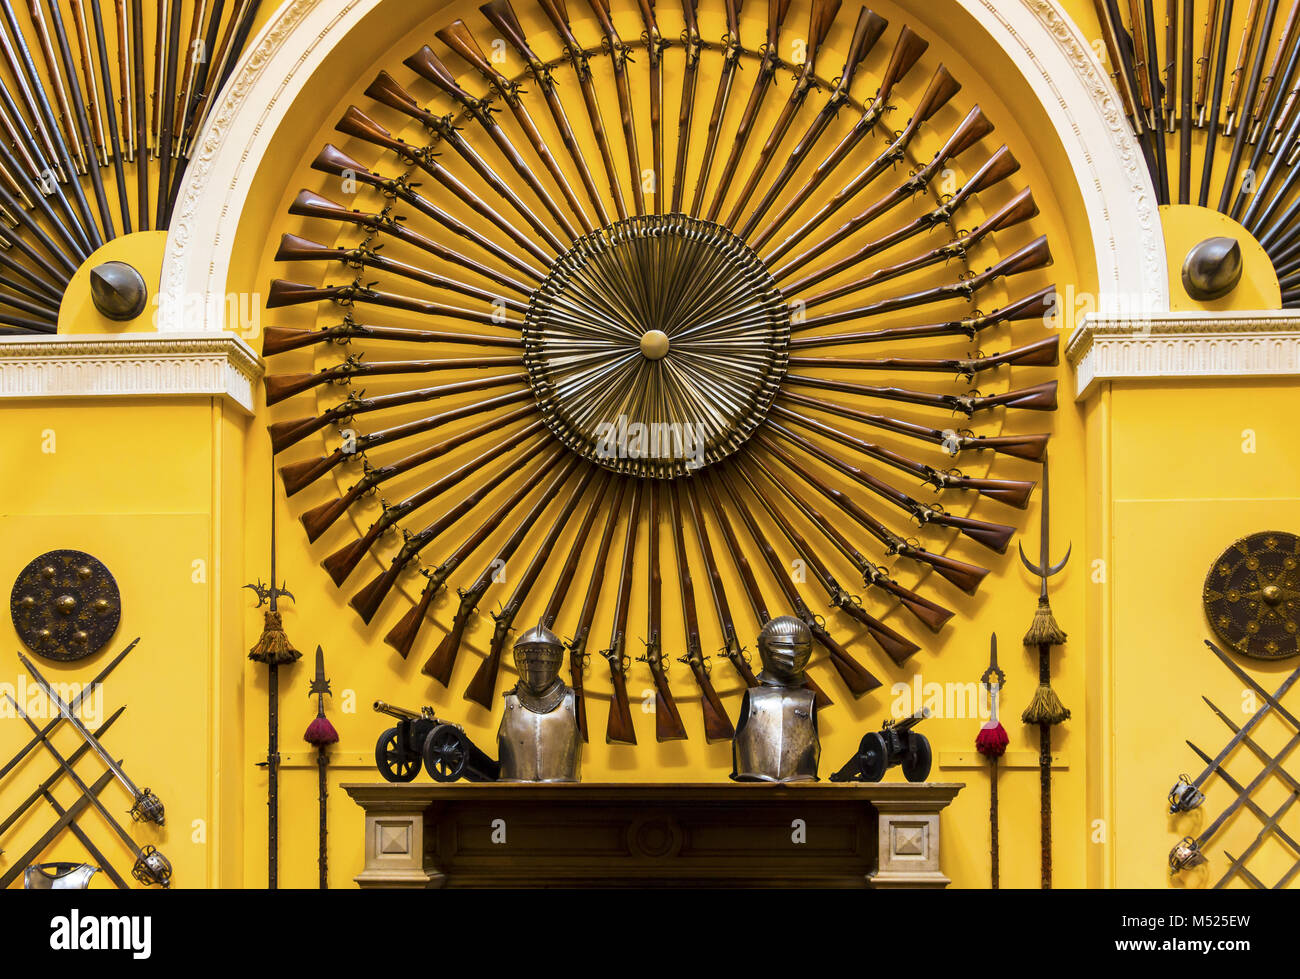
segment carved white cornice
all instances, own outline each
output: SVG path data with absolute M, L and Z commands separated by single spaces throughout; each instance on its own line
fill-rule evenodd
M 53 398 L 221 396 L 229 399 L 249 414 L 254 410 L 253 386 L 263 372 L 256 353 L 235 334 L 206 332 L 159 334 L 18 336 L 0 337 L 0 399 Z
M 1102 382 L 1122 380 L 1181 379 L 1200 377 L 1254 377 L 1300 375 L 1300 311 L 1237 311 L 1168 313 L 1145 316 L 1113 317 L 1089 314 L 1067 342 L 1066 355 L 1075 368 L 1077 400 L 1086 400 Z

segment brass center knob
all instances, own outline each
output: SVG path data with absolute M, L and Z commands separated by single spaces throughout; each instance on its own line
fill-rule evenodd
M 1264 587 L 1261 593 L 1264 600 L 1268 605 L 1273 606 L 1280 604 L 1282 597 L 1281 589 L 1276 585 L 1271 584 Z
M 660 360 L 668 353 L 670 344 L 667 334 L 661 330 L 652 329 L 645 332 L 640 340 L 640 350 L 645 357 L 650 360 Z
M 75 597 L 71 595 L 65 594 L 57 598 L 55 604 L 58 611 L 65 615 L 71 614 L 77 608 L 77 601 Z

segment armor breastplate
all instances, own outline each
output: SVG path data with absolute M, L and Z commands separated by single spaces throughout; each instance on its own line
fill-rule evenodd
M 576 715 L 575 694 L 567 688 L 558 706 L 549 712 L 539 713 L 525 708 L 514 691 L 504 694 L 505 710 L 498 734 L 500 781 L 519 782 L 580 782 L 581 738 Z
M 98 868 L 87 864 L 54 863 L 30 865 L 24 872 L 24 889 L 87 889 L 93 875 L 98 872 Z
M 744 691 L 741 714 L 733 743 L 733 771 L 730 778 L 739 781 L 764 781 L 783 782 L 816 780 L 820 749 L 817 729 L 814 693 L 805 688 L 762 685 Z

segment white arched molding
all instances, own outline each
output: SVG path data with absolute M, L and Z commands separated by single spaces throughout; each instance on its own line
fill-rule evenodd
M 1056 137 L 1074 164 L 1077 185 L 1091 226 L 1092 251 L 1099 282 L 1098 309 L 1104 313 L 1149 313 L 1168 309 L 1165 252 L 1153 187 L 1114 90 L 1079 31 L 1054 0 L 957 0 L 1016 66 L 1053 125 Z M 208 296 L 225 295 L 235 237 L 256 173 L 297 95 L 330 54 L 382 0 L 340 0 L 326 4 L 308 0 L 286 0 L 254 40 L 205 131 L 178 200 L 167 243 L 160 288 L 165 300 L 159 322 L 161 331 L 226 330 L 224 305 L 205 301 Z

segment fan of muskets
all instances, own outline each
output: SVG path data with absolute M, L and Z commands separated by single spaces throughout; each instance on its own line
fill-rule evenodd
M 55 333 L 61 298 L 78 267 L 105 242 L 135 231 L 166 230 L 196 141 L 251 32 L 261 0 L 113 0 L 26 0 L 0 0 L 0 333 Z
M 627 686 L 634 651 L 653 682 L 659 740 L 686 736 L 667 673 L 674 655 L 691 670 L 709 741 L 734 733 L 711 678 L 709 654 L 717 648 L 748 686 L 757 682 L 743 644 L 773 614 L 799 614 L 849 693 L 859 698 L 881 684 L 848 644 L 902 665 L 921 646 L 882 618 L 899 606 L 926 631 L 940 631 L 953 614 L 943 595 L 976 592 L 989 570 L 954 554 L 969 545 L 1003 554 L 1014 527 L 966 515 L 977 497 L 1023 509 L 1034 483 L 964 475 L 949 460 L 1042 459 L 1047 434 L 1000 434 L 999 420 L 1056 408 L 1056 381 L 1012 386 L 1007 369 L 1056 365 L 1059 338 L 1040 336 L 1055 294 L 1038 273 L 1052 262 L 1046 240 L 1031 230 L 1038 208 L 980 106 L 959 106 L 960 84 L 942 64 L 926 64 L 927 41 L 864 7 L 840 17 L 840 0 L 818 0 L 799 12 L 776 0 L 741 24 L 740 3 L 612 8 L 597 0 L 577 12 L 554 0 L 516 11 L 507 0 L 491 0 L 474 23 L 452 20 L 406 57 L 400 76 L 381 70 L 312 164 L 325 177 L 293 199 L 294 233 L 283 235 L 267 305 L 284 319 L 264 332 L 269 406 L 314 392 L 319 411 L 295 410 L 269 426 L 287 494 L 320 493 L 332 475 L 340 491 L 300 515 L 332 579 L 367 624 L 392 608 L 383 639 L 405 658 L 424 640 L 424 673 L 446 686 L 469 627 L 493 592 L 495 630 L 464 697 L 490 706 L 512 630 L 540 624 L 566 635 L 580 705 L 589 646 L 597 644 L 613 690 L 607 740 L 635 743 Z M 682 610 L 683 634 L 661 631 L 665 579 Z M 935 598 L 899 583 L 885 558 L 934 585 Z M 835 575 L 849 567 L 880 600 L 870 607 Z M 320 457 L 301 452 L 322 431 L 332 448 Z M 419 596 L 398 619 L 402 583 Z M 630 617 L 635 592 L 645 596 L 643 623 Z M 441 636 L 425 624 L 449 614 Z M 439 601 L 454 580 L 460 600 Z
M 1095 0 L 1115 84 L 1147 162 L 1160 203 L 1196 204 L 1217 210 L 1241 223 L 1264 247 L 1280 280 L 1284 307 L 1300 307 L 1300 133 L 1300 2 L 1212 0 L 1167 0 L 1159 14 L 1153 0 L 1126 0 L 1126 11 L 1117 0 Z

